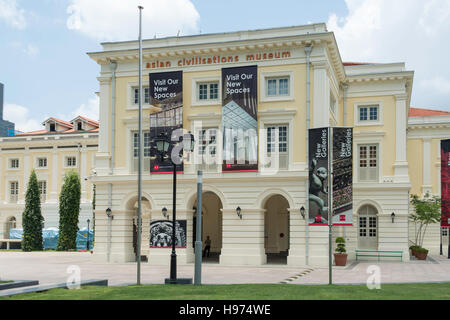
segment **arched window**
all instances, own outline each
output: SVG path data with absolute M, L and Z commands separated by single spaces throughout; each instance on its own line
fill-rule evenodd
M 359 209 L 358 214 L 358 249 L 369 249 L 378 250 L 378 228 L 377 213 L 377 209 L 371 205 L 364 205 Z
M 14 217 L 9 217 L 6 223 L 6 230 L 5 238 L 9 239 L 10 237 L 10 230 L 16 228 L 16 218 Z

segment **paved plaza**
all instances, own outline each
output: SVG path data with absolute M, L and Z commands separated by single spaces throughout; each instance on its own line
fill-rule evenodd
M 40 285 L 45 285 L 65 283 L 69 276 L 68 269 L 71 265 L 80 267 L 82 281 L 96 279 L 107 279 L 110 286 L 136 284 L 136 263 L 113 264 L 99 263 L 93 263 L 91 253 L 81 252 L 34 252 L 30 253 L 18 252 L 0 252 L 0 280 L 39 280 Z M 375 262 L 365 261 L 351 262 L 347 267 L 333 267 L 333 281 L 337 284 L 365 284 L 370 276 L 367 272 L 369 267 L 374 265 L 379 267 L 381 278 L 381 283 L 430 282 L 450 282 L 450 260 L 440 256 L 433 256 L 430 260 L 424 261 L 396 262 Z M 282 265 L 267 265 L 258 267 L 238 266 L 223 266 L 211 263 L 204 263 L 202 271 L 202 284 L 274 284 L 278 283 L 297 284 L 328 284 L 328 268 L 291 267 Z M 163 284 L 165 278 L 169 276 L 169 266 L 152 266 L 142 262 L 141 267 L 141 280 L 143 284 Z M 193 278 L 194 272 L 194 265 L 178 265 L 178 278 L 186 277 Z

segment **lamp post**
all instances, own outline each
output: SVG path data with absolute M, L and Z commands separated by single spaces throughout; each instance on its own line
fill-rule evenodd
M 173 167 L 173 199 L 172 203 L 173 207 L 172 232 L 172 247 L 170 267 L 170 278 L 165 280 L 165 284 L 191 284 L 193 279 L 177 279 L 177 267 L 176 244 L 176 176 L 176 171 L 177 165 L 176 160 L 170 157 Z M 169 158 L 168 152 L 170 143 L 166 134 L 163 134 L 155 139 L 157 152 L 163 161 Z M 182 161 L 182 154 L 183 150 L 192 151 L 194 146 L 194 140 L 192 134 L 188 133 L 183 136 L 183 148 L 180 152 L 180 158 Z
M 86 250 L 89 251 L 89 229 L 90 219 L 87 219 L 87 243 L 86 247 L 87 246 Z

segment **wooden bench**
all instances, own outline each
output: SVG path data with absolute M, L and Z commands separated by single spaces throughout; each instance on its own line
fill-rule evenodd
M 378 258 L 378 262 L 380 261 L 380 257 L 401 258 L 402 261 L 403 251 L 392 251 L 366 250 L 356 250 L 356 261 L 358 260 L 358 256 L 361 257 L 376 257 Z
M 4 243 L 5 241 L 6 243 L 6 249 L 9 250 L 10 250 L 10 243 L 21 243 L 22 241 L 22 239 L 0 239 L 0 244 Z

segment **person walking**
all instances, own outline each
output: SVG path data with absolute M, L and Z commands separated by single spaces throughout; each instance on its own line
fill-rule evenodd
M 209 236 L 207 236 L 207 239 L 205 241 L 205 247 L 203 252 L 203 256 L 204 258 L 206 254 L 206 257 L 209 257 L 211 244 L 211 241 Z

